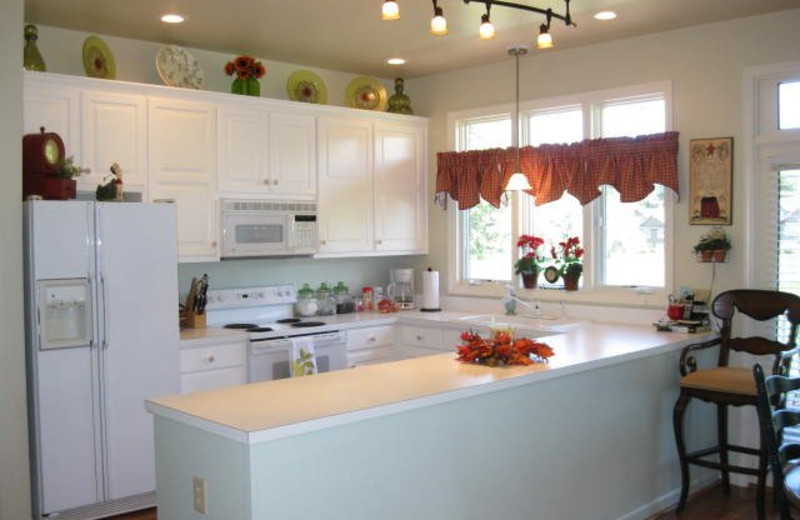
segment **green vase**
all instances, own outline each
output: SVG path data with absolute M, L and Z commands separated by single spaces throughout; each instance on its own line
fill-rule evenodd
M 36 26 L 30 24 L 25 26 L 24 31 L 25 44 L 23 54 L 23 64 L 25 69 L 29 70 L 45 72 L 46 70 L 46 66 L 42 56 L 36 44 L 36 40 L 38 39 L 38 30 Z
M 252 76 L 250 76 L 245 80 L 246 82 L 245 92 L 247 95 L 259 97 L 260 95 L 260 83 L 258 79 Z
M 246 81 L 236 77 L 233 81 L 231 85 L 231 93 L 236 94 L 246 94 Z

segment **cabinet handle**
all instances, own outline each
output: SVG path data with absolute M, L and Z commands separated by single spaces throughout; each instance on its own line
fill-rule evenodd
M 217 243 L 218 242 L 214 241 L 210 243 L 212 248 L 216 248 L 217 247 Z
M 270 180 L 268 179 L 264 179 L 263 182 L 263 184 L 268 185 L 270 184 Z
M 206 362 L 209 363 L 214 363 L 215 361 L 215 356 L 212 354 L 211 354 L 206 357 Z
M 421 341 L 425 338 L 421 335 L 417 334 L 416 336 L 416 340 L 419 341 Z
M 376 337 L 374 336 L 372 336 L 368 338 L 368 342 L 373 343 L 376 341 Z
M 320 241 L 320 244 L 324 246 L 325 244 L 326 246 L 326 242 L 327 241 L 324 240 Z
M 279 183 L 280 182 L 276 179 L 274 180 L 273 181 L 273 185 L 278 185 Z
M 376 244 L 379 245 L 383 244 L 382 243 L 382 240 L 376 240 Z

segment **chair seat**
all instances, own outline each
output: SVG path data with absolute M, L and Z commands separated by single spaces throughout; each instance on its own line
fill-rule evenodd
M 680 380 L 680 387 L 700 390 L 720 392 L 750 396 L 755 397 L 757 394 L 756 385 L 750 369 L 737 367 L 719 367 L 706 370 L 698 370 L 687 375 Z
M 800 465 L 794 465 L 789 469 L 785 470 L 784 479 L 784 488 L 786 497 L 795 508 L 800 509 Z

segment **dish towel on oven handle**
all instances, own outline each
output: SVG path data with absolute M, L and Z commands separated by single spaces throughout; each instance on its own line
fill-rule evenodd
M 313 340 L 307 337 L 291 338 L 291 354 L 290 373 L 292 377 L 306 376 L 317 374 L 317 365 L 315 349 Z

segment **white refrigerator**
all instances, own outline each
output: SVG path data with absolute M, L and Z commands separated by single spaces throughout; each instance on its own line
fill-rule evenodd
M 33 501 L 36 519 L 62 511 L 61 518 L 94 518 L 155 505 L 155 477 L 152 417 L 144 410 L 145 398 L 180 393 L 180 374 L 176 226 L 175 208 L 170 204 L 104 203 L 73 201 L 25 201 L 24 206 L 24 230 L 26 254 L 26 338 Z

